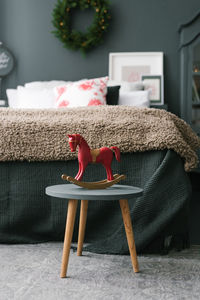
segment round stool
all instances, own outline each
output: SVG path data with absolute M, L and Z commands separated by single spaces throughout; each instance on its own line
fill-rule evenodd
M 106 201 L 111 200 L 119 200 L 121 211 L 126 233 L 127 240 L 129 248 L 132 264 L 134 272 L 139 272 L 138 262 L 137 257 L 132 224 L 128 202 L 128 199 L 133 199 L 143 194 L 143 190 L 137 187 L 125 185 L 114 185 L 106 189 L 91 190 L 87 189 L 71 184 L 63 184 L 61 185 L 56 185 L 47 187 L 45 191 L 47 195 L 60 198 L 64 198 L 68 199 L 68 207 L 65 233 L 63 251 L 61 270 L 61 274 L 60 277 L 62 278 L 66 277 L 68 263 L 72 237 L 73 233 L 78 200 L 81 200 L 81 204 L 79 226 L 78 242 L 77 255 L 80 256 L 82 255 L 82 251 L 87 217 L 88 201 L 102 200 Z

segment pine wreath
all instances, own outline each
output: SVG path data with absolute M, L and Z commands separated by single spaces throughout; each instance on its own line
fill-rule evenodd
M 109 24 L 110 17 L 109 8 L 109 0 L 58 0 L 58 1 L 53 11 L 53 19 L 52 23 L 57 30 L 53 32 L 56 37 L 64 44 L 64 47 L 69 48 L 73 50 L 80 50 L 85 53 L 93 47 L 99 44 L 103 41 L 103 34 L 107 31 Z M 79 9 L 84 10 L 88 8 L 94 9 L 94 18 L 92 23 L 85 32 L 78 31 L 71 28 L 71 15 L 74 9 Z

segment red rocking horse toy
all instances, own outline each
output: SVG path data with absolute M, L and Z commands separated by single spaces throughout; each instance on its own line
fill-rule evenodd
M 62 175 L 62 179 L 67 180 L 76 184 L 83 187 L 93 189 L 98 188 L 105 188 L 114 184 L 125 178 L 125 176 L 116 174 L 113 176 L 111 165 L 113 158 L 113 151 L 118 162 L 120 159 L 120 151 L 118 147 L 103 147 L 99 149 L 91 149 L 85 139 L 79 134 L 71 134 L 73 135 L 68 135 L 71 152 L 75 152 L 78 145 L 79 146 L 78 153 L 79 170 L 75 178 L 66 175 Z M 86 168 L 89 163 L 101 163 L 105 167 L 107 175 L 107 180 L 104 180 L 96 182 L 81 182 L 84 172 Z

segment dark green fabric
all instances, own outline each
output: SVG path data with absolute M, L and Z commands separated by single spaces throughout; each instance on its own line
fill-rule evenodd
M 120 163 L 113 159 L 113 169 L 114 173 L 126 174 L 127 178 L 121 184 L 135 185 L 144 189 L 144 194 L 135 201 L 129 200 L 131 215 L 133 222 L 136 244 L 138 253 L 149 251 L 159 252 L 163 249 L 163 245 L 172 241 L 176 237 L 184 239 L 188 231 L 187 223 L 188 203 L 191 193 L 190 183 L 187 175 L 184 170 L 181 158 L 174 152 L 170 150 L 164 151 L 151 151 L 143 153 L 122 154 Z M 59 161 L 51 162 L 0 162 L 0 243 L 31 243 L 49 241 L 63 241 L 67 207 L 67 200 L 55 198 L 45 195 L 45 187 L 51 185 L 62 184 L 61 174 L 65 173 L 72 176 L 76 175 L 78 168 L 77 160 L 64 162 Z M 91 243 L 86 250 L 102 253 L 128 253 L 128 248 L 125 233 L 118 201 L 90 201 L 89 203 L 85 242 Z M 89 165 L 85 174 L 84 180 L 89 181 L 99 180 L 106 177 L 105 169 L 99 165 Z M 78 208 L 73 240 L 77 241 L 78 231 L 78 226 L 79 208 Z
M 106 101 L 108 105 L 118 105 L 119 93 L 120 86 L 110 86 L 112 87 L 107 87 L 107 90 Z

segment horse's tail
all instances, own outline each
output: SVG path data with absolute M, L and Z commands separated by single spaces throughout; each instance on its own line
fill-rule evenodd
M 120 151 L 118 147 L 113 146 L 109 148 L 114 151 L 115 155 L 117 161 L 120 162 Z

